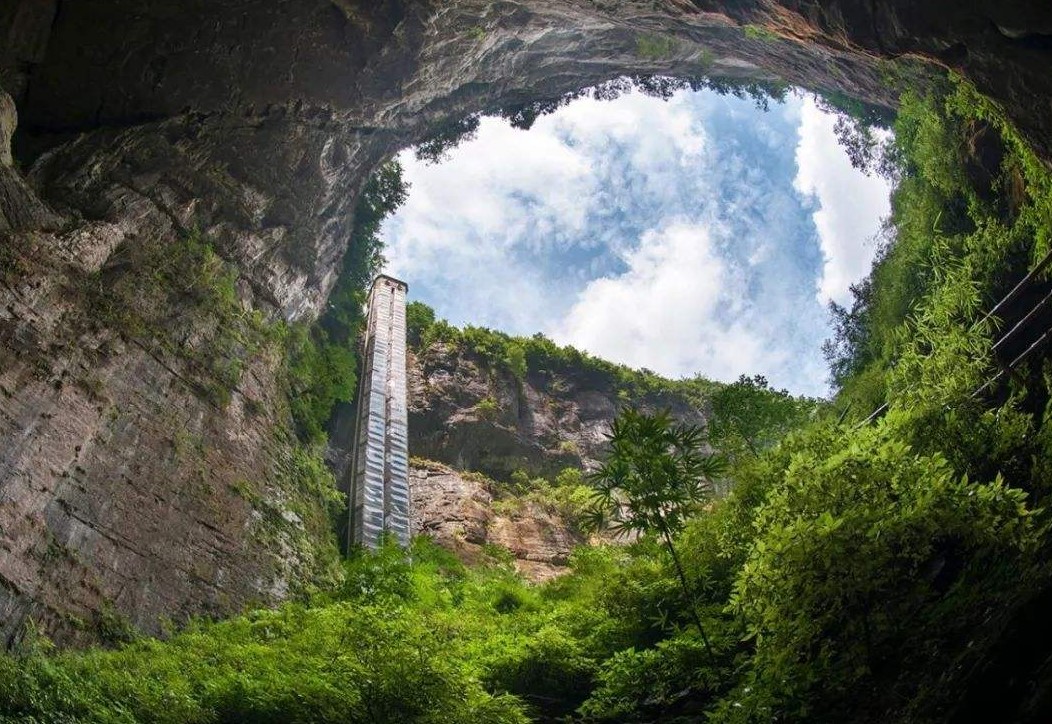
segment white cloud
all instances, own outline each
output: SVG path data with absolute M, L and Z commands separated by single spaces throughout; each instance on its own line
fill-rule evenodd
M 765 324 L 760 324 L 743 292 L 744 283 L 732 265 L 715 249 L 709 226 L 678 221 L 659 231 L 646 232 L 639 247 L 624 256 L 629 271 L 619 277 L 598 279 L 587 285 L 566 317 L 551 331 L 556 340 L 583 347 L 603 357 L 637 367 L 647 367 L 673 377 L 689 376 L 703 369 L 707 375 L 729 381 L 742 374 L 784 365 L 786 352 L 765 344 Z
M 411 193 L 406 204 L 384 228 L 389 270 L 413 283 L 425 280 L 431 287 L 447 289 L 450 299 L 429 299 L 441 313 L 463 318 L 456 320 L 508 324 L 521 328 L 534 323 L 540 298 L 537 287 L 542 283 L 532 268 L 515 261 L 511 254 L 517 249 L 540 255 L 566 235 L 582 232 L 587 210 L 577 200 L 592 197 L 594 180 L 589 159 L 552 135 L 524 133 L 496 119 L 484 119 L 477 139 L 458 150 L 443 165 L 425 165 L 408 153 L 401 155 Z
M 667 102 L 632 93 L 612 103 L 582 99 L 538 120 L 530 132 L 515 130 L 501 120 L 483 119 L 477 139 L 457 148 L 446 163 L 428 167 L 406 153 L 401 156 L 411 188 L 408 201 L 384 227 L 389 271 L 408 280 L 411 296 L 427 302 L 451 322 L 481 324 L 523 335 L 542 330 L 561 341 L 614 360 L 676 376 L 700 374 L 727 381 L 743 374 L 766 374 L 774 384 L 809 394 L 823 394 L 826 372 L 818 349 L 829 329 L 816 287 L 833 296 L 867 271 L 871 250 L 859 246 L 877 227 L 878 205 L 834 141 L 831 119 L 797 97 L 763 115 L 746 101 L 683 92 Z M 803 204 L 800 191 L 816 199 Z
M 384 229 L 390 273 L 443 288 L 443 297 L 427 300 L 456 322 L 481 323 L 530 334 L 552 316 L 565 312 L 567 296 L 583 281 L 601 272 L 602 252 L 638 244 L 637 235 L 626 236 L 609 218 L 630 213 L 630 206 L 644 197 L 658 203 L 672 197 L 681 181 L 683 162 L 701 151 L 705 139 L 683 101 L 662 102 L 634 94 L 612 103 L 583 99 L 555 114 L 541 118 L 528 133 L 497 119 L 483 118 L 477 138 L 454 150 L 445 164 L 426 165 L 407 152 L 400 157 L 411 185 L 409 200 Z M 590 260 L 560 271 L 567 276 L 555 280 L 540 263 L 553 253 L 576 250 L 593 250 Z M 618 165 L 632 169 L 623 173 Z
M 835 117 L 821 111 L 811 97 L 803 101 L 796 154 L 798 172 L 794 184 L 801 193 L 814 196 L 818 205 L 813 215 L 824 258 L 824 269 L 817 285 L 817 296 L 822 303 L 833 300 L 843 304 L 850 301 L 849 286 L 868 274 L 875 252 L 872 240 L 879 230 L 879 221 L 889 213 L 890 184 L 878 176 L 867 177 L 852 167 L 844 149 L 838 145 L 834 132 Z

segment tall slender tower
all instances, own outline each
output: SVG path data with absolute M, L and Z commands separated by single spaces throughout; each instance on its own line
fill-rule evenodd
M 410 537 L 406 384 L 406 283 L 381 274 L 375 279 L 370 293 L 354 447 L 353 475 L 350 487 L 348 538 L 349 547 L 356 544 L 376 549 L 385 530 L 403 546 L 408 544 Z

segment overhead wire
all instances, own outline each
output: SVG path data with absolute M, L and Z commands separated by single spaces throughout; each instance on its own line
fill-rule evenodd
M 1052 250 L 1050 250 L 1035 267 L 1008 292 L 1002 299 L 981 318 L 972 325 L 973 329 L 995 317 L 1000 310 L 1012 301 L 1052 263 Z M 1031 353 L 1052 336 L 1052 329 L 1048 329 L 1024 351 L 972 393 L 969 399 L 974 399 L 1021 364 Z M 1035 306 L 992 345 L 991 352 L 995 351 L 1018 331 L 1026 326 L 1042 307 L 1052 301 L 1052 291 L 1049 291 Z M 887 401 L 882 404 L 861 422 L 856 425 L 854 429 L 861 428 L 888 411 L 891 402 Z

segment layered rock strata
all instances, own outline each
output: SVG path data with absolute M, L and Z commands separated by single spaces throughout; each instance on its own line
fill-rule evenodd
M 548 580 L 567 571 L 570 555 L 575 547 L 585 542 L 585 537 L 557 513 L 535 502 L 523 500 L 500 513 L 485 479 L 478 475 L 465 474 L 438 463 L 415 464 L 410 471 L 414 533 L 431 537 L 436 543 L 451 551 L 468 564 L 499 561 L 503 551 L 510 556 L 516 570 L 530 580 L 537 582 Z

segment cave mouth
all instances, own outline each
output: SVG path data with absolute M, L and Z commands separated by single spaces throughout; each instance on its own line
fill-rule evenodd
M 522 336 L 540 333 L 598 356 L 673 378 L 700 376 L 725 381 L 757 373 L 798 394 L 825 396 L 827 374 L 820 347 L 830 333 L 827 304 L 849 302 L 849 286 L 865 277 L 881 240 L 883 218 L 889 213 L 890 182 L 854 168 L 834 128 L 849 117 L 821 97 L 796 89 L 779 98 L 682 86 L 663 98 L 634 89 L 606 99 L 601 93 L 583 93 L 519 129 L 515 120 L 493 115 L 461 126 L 470 131 L 458 144 L 423 145 L 397 155 L 408 189 L 407 200 L 383 226 L 387 271 L 410 282 L 410 295 L 456 325 L 480 325 Z

